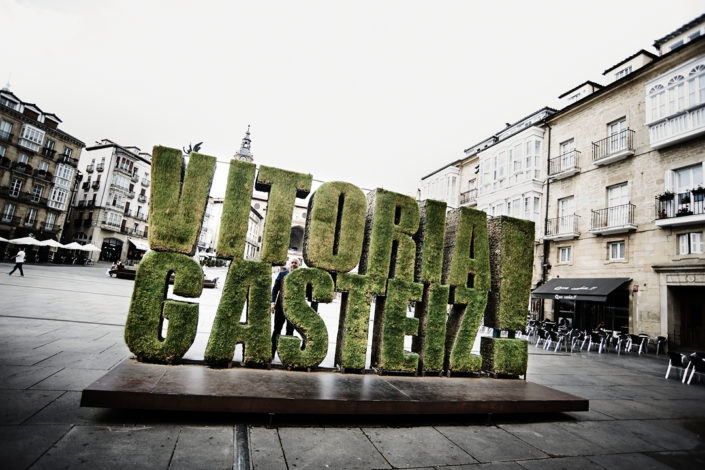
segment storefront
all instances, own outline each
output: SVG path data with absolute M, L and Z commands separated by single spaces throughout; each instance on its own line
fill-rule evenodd
M 570 327 L 587 330 L 593 330 L 599 323 L 604 322 L 605 329 L 629 331 L 629 292 L 627 288 L 631 278 L 554 278 L 532 291 L 532 299 L 549 299 L 553 301 L 553 319 L 560 324 L 565 324 Z
M 134 260 L 138 261 L 141 260 L 145 253 L 149 250 L 149 246 L 146 240 L 136 239 L 132 238 L 128 238 L 128 247 L 127 260 Z

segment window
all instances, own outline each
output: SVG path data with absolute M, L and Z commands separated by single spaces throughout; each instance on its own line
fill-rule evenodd
M 10 193 L 9 193 L 11 197 L 18 197 L 20 193 L 23 182 L 24 181 L 18 178 L 13 178 L 12 181 L 10 189 Z
M 696 254 L 703 254 L 703 236 L 702 232 L 691 232 L 689 233 L 685 233 L 678 235 L 679 255 Z
M 568 97 L 568 103 L 572 103 L 578 100 L 581 96 L 581 92 L 578 92 Z
M 26 148 L 34 151 L 38 151 L 42 142 L 44 138 L 45 133 L 39 129 L 27 124 L 25 124 L 22 129 L 19 144 Z
M 559 263 L 569 263 L 571 260 L 572 251 L 572 247 L 568 246 L 564 246 L 566 247 L 559 247 Z
M 36 222 L 37 210 L 38 209 L 32 208 L 28 211 L 25 221 L 25 225 L 32 225 Z
M 675 177 L 675 188 L 677 193 L 684 193 L 688 192 L 692 189 L 703 185 L 703 164 L 698 164 L 678 169 L 674 171 Z
M 626 119 L 623 118 L 608 125 L 609 145 L 609 149 L 610 153 L 615 153 L 627 148 L 627 136 L 626 129 L 627 131 Z
M 695 67 L 690 71 L 688 80 L 689 90 L 689 106 L 693 106 L 697 104 L 705 102 L 705 65 L 702 64 Z
M 685 106 L 685 78 L 681 75 L 677 75 L 669 80 L 668 85 L 668 110 L 669 114 L 672 114 L 683 109 Z
M 72 149 L 68 147 L 65 147 L 64 150 L 64 156 L 69 157 L 71 157 L 72 153 Z
M 666 103 L 665 94 L 665 87 L 662 85 L 658 85 L 649 90 L 650 114 L 650 119 L 655 120 L 665 116 L 665 101 Z
M 12 129 L 12 123 L 4 120 L 0 122 L 0 139 L 7 140 L 11 137 L 10 136 Z
M 0 104 L 16 110 L 18 105 L 18 103 L 9 100 L 5 97 L 4 96 L 0 96 Z
M 2 221 L 4 222 L 8 222 L 12 221 L 14 214 L 16 206 L 14 204 L 10 203 L 6 203 L 2 215 Z
M 39 165 L 39 170 L 44 171 L 48 171 L 49 166 L 48 162 L 44 161 L 41 161 Z
M 47 230 L 51 230 L 54 228 L 54 224 L 56 219 L 56 215 L 54 213 L 50 212 L 48 212 L 45 224 Z
M 632 72 L 632 66 L 630 65 L 615 73 L 615 80 L 619 79 L 627 75 Z
M 682 39 L 677 41 L 670 46 L 670 49 L 671 51 L 683 45 L 684 44 L 684 40 Z
M 33 189 L 32 196 L 32 202 L 38 202 L 41 198 L 44 188 L 43 186 L 39 185 L 35 185 Z
M 625 241 L 621 241 L 612 242 L 608 243 L 609 260 L 625 260 Z
M 574 224 L 575 204 L 574 196 L 570 196 L 558 200 L 558 233 L 569 233 L 574 232 Z
M 53 150 L 55 146 L 55 141 L 51 140 L 52 139 L 47 139 L 45 143 L 45 148 L 51 150 Z
M 60 210 L 64 210 L 66 200 L 68 195 L 68 191 L 66 189 L 56 186 L 52 190 L 49 198 L 48 205 L 49 207 Z
M 0 146 L 0 157 L 4 157 L 6 153 L 6 147 L 1 145 Z
M 29 160 L 29 158 L 26 154 L 22 153 L 20 153 L 18 157 L 18 163 L 24 164 L 28 164 Z
M 573 138 L 560 144 L 560 168 L 553 168 L 554 166 L 552 164 L 552 171 L 557 172 L 568 170 L 572 168 L 576 167 L 575 143 Z

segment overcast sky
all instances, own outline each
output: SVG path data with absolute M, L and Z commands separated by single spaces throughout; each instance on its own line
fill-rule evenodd
M 564 1 L 222 1 L 32 1 L 0 0 L 2 58 L 0 62 L 0 87 L 9 80 L 16 96 L 62 118 L 61 129 L 90 145 L 102 137 L 150 152 L 154 144 L 178 148 L 204 140 L 202 152 L 226 161 L 237 151 L 248 124 L 252 125 L 252 149 L 256 163 L 313 174 L 314 179 L 346 181 L 367 189 L 378 187 L 414 195 L 421 177 L 462 156 L 462 150 L 544 106 L 558 106 L 557 96 L 588 79 L 604 84 L 603 71 L 642 48 L 653 52 L 652 42 L 705 12 L 703 1 Z M 214 193 L 221 192 L 227 165 L 220 165 Z

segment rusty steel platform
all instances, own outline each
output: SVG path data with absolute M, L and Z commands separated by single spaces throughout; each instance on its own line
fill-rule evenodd
M 588 411 L 588 400 L 523 380 L 514 379 L 384 376 L 372 374 L 346 374 L 335 372 L 307 372 L 242 368 L 212 369 L 202 365 L 162 365 L 141 363 L 131 359 L 127 359 L 82 391 L 81 406 L 136 409 L 285 414 L 367 414 L 371 415 L 448 414 L 490 414 Z

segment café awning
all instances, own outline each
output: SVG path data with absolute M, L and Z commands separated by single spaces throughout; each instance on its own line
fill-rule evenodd
M 134 245 L 137 250 L 145 251 L 149 251 L 149 246 L 147 241 L 138 239 L 130 238 L 128 236 L 128 241 L 132 244 Z
M 560 300 L 577 300 L 582 301 L 605 302 L 609 294 L 631 280 L 631 278 L 554 278 L 532 291 L 532 297 L 537 298 Z

